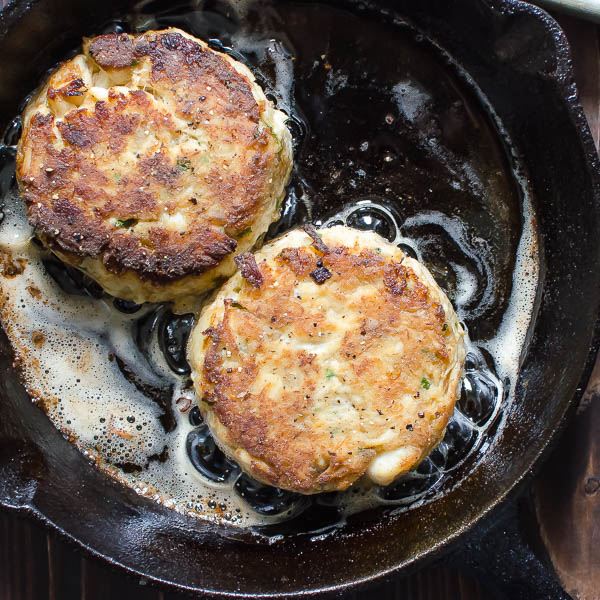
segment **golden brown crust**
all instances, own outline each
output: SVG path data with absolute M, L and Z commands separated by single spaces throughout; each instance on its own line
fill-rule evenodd
M 244 234 L 255 240 L 262 231 L 251 231 L 257 219 L 265 219 L 263 212 L 272 213 L 289 173 L 290 158 L 287 140 L 281 141 L 264 118 L 271 108 L 253 94 L 253 82 L 228 59 L 181 32 L 169 30 L 138 35 L 112 34 L 100 36 L 84 44 L 87 54 L 62 65 L 27 112 L 24 131 L 19 148 L 17 174 L 31 223 L 45 243 L 64 259 L 77 265 L 84 259 L 98 259 L 110 274 L 135 273 L 141 280 L 160 285 L 207 272 L 233 253 Z
M 134 44 L 133 39 L 126 33 L 118 34 L 112 33 L 98 36 L 91 41 L 88 48 L 88 53 L 100 67 L 107 68 L 124 68 L 132 66 L 134 59 Z
M 236 274 L 202 316 L 199 327 L 210 322 L 210 327 L 192 334 L 189 351 L 196 387 L 203 400 L 199 404 L 222 447 L 256 478 L 272 485 L 304 493 L 342 490 L 365 473 L 376 456 L 400 448 L 411 448 L 411 455 L 400 468 L 401 473 L 416 465 L 440 441 L 455 402 L 457 385 L 464 355 L 462 332 L 450 305 L 432 280 L 422 277 L 423 268 L 394 248 L 381 255 L 373 245 L 340 245 L 339 231 L 322 233 L 329 250 L 325 254 L 308 241 L 298 244 L 297 236 L 287 245 L 280 239 L 276 250 L 267 247 L 257 255 L 263 283 L 258 290 Z M 320 285 L 310 276 L 315 268 L 327 268 L 332 277 Z

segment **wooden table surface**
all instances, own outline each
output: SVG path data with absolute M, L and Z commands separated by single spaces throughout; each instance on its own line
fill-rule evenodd
M 549 463 L 533 484 L 541 535 L 557 572 L 566 590 L 577 600 L 600 600 L 600 364 L 599 360 L 576 417 L 566 431 Z M 90 559 L 39 525 L 10 513 L 0 513 L 0 600 L 120 600 L 174 600 L 190 597 L 176 592 L 165 592 L 152 588 L 146 581 L 126 575 L 95 559 Z M 367 594 L 347 593 L 348 599 L 473 600 L 488 600 L 491 596 L 482 583 L 452 569 L 438 566 L 374 589 Z M 597 146 L 600 138 L 600 27 L 572 17 L 555 15 L 563 27 L 570 42 L 581 99 Z

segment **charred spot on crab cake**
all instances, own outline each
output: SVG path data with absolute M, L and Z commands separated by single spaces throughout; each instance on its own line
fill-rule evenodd
M 111 294 L 135 302 L 168 300 L 213 288 L 217 280 L 235 272 L 234 255 L 252 248 L 278 215 L 292 163 L 291 136 L 285 124 L 285 115 L 272 107 L 247 67 L 178 29 L 132 34 L 108 34 L 84 41 L 83 53 L 60 65 L 25 110 L 23 132 L 18 149 L 17 176 L 31 224 L 44 244 L 65 262 L 82 269 Z
M 335 227 L 317 232 L 313 229 L 292 231 L 255 253 L 253 264 L 245 257 L 242 270 L 233 276 L 201 314 L 188 342 L 188 357 L 201 411 L 220 447 L 250 475 L 267 484 L 305 494 L 344 490 L 363 475 L 384 486 L 414 467 L 433 450 L 442 439 L 457 398 L 465 358 L 464 333 L 451 304 L 425 267 L 374 233 Z

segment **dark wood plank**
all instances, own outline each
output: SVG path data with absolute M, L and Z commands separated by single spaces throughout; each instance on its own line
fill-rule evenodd
M 68 598 L 77 598 L 81 597 L 81 568 L 82 558 L 80 553 L 62 541 L 57 538 L 55 534 L 47 532 L 45 536 L 48 555 L 48 569 L 49 575 L 48 600 L 62 600 Z
M 480 600 L 489 599 L 489 594 L 486 594 L 477 581 L 456 571 L 439 567 L 433 567 L 421 571 L 406 578 L 397 578 L 389 582 L 373 586 L 365 591 L 351 592 L 344 596 L 347 600 L 401 600 Z
M 596 366 L 595 375 L 579 412 L 569 427 L 536 483 L 536 504 L 542 537 L 552 561 L 566 590 L 577 600 L 598 600 L 600 596 L 600 552 L 597 547 L 600 537 L 600 442 L 600 361 Z
M 48 563 L 45 531 L 39 526 L 30 521 L 2 513 L 0 517 L 0 561 L 2 565 L 0 572 L 0 598 L 14 600 L 34 600 L 47 597 L 48 589 Z
M 163 600 L 163 593 L 153 587 L 148 587 L 146 581 L 137 577 L 130 576 L 119 572 L 96 559 L 82 558 L 81 565 L 81 600 L 102 600 L 113 599 L 142 600 Z

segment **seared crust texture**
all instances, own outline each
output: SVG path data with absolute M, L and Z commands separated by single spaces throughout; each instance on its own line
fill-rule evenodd
M 344 490 L 363 475 L 384 486 L 420 463 L 442 439 L 459 391 L 465 355 L 464 332 L 450 303 L 427 269 L 375 234 L 341 227 L 319 230 L 321 243 L 317 243 L 304 231 L 295 230 L 269 244 L 254 256 L 263 281 L 258 288 L 237 272 L 202 313 L 189 339 L 188 354 L 200 408 L 220 447 L 254 478 L 270 485 L 305 494 Z
M 245 65 L 208 48 L 206 44 L 175 28 L 136 35 L 108 34 L 84 41 L 84 53 L 62 64 L 27 107 L 17 158 L 17 176 L 31 223 L 40 239 L 61 259 L 84 270 L 113 295 L 138 302 L 168 300 L 213 288 L 218 280 L 234 272 L 233 254 L 249 250 L 277 217 L 292 164 L 291 136 L 285 124 L 285 115 L 273 108 Z

